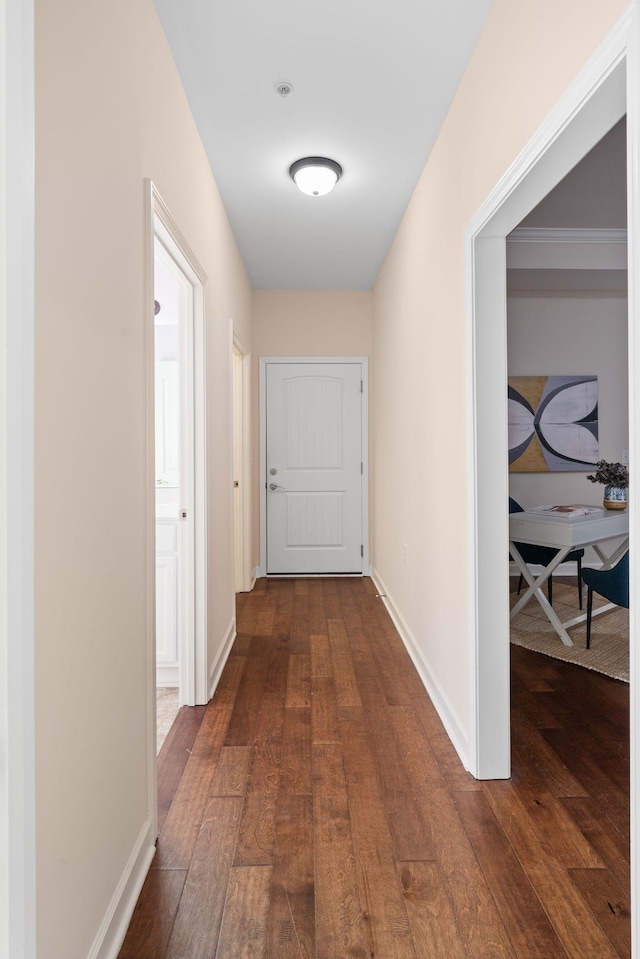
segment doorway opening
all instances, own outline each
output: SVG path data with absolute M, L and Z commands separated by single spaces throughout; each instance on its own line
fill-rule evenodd
M 154 384 L 153 415 L 149 428 L 153 447 L 153 535 L 155 575 L 152 600 L 155 611 L 152 660 L 155 666 L 150 681 L 155 689 L 177 691 L 168 705 L 166 692 L 157 696 L 156 724 L 170 725 L 173 708 L 207 703 L 206 630 L 205 403 L 205 327 L 204 294 L 205 275 L 155 189 L 150 185 L 152 242 L 154 325 L 149 352 Z M 160 709 L 168 713 L 164 721 Z
M 507 237 L 507 330 L 509 410 L 509 492 L 511 508 L 528 510 L 547 504 L 579 504 L 597 510 L 602 508 L 602 486 L 585 481 L 596 469 L 597 461 L 625 462 L 629 449 L 626 167 L 626 123 L 623 117 Z M 530 635 L 525 627 L 540 607 L 535 600 L 511 621 L 511 642 L 581 659 L 584 637 L 580 630 L 583 603 L 581 591 L 560 587 L 558 616 L 577 628 L 561 631 L 563 647 L 556 651 L 556 628 L 544 621 L 540 631 Z M 615 635 L 598 643 L 601 670 L 626 679 L 623 659 L 629 650 L 623 613 Z M 550 589 L 558 576 L 568 576 L 575 585 L 578 567 L 602 566 L 602 554 L 587 546 L 566 558 L 547 583 Z M 522 547 L 536 576 L 542 572 L 540 549 Z M 607 557 L 616 558 L 625 538 L 600 543 Z M 515 562 L 511 566 L 512 577 L 520 572 Z M 585 661 L 596 665 L 591 652 Z
M 505 386 L 507 376 L 506 327 L 506 237 L 627 112 L 627 162 L 629 271 L 629 349 L 631 490 L 637 483 L 633 467 L 639 420 L 634 399 L 634 373 L 640 361 L 636 329 L 638 312 L 637 295 L 640 278 L 634 250 L 638 218 L 637 164 L 639 136 L 636 48 L 628 43 L 636 12 L 629 9 L 571 87 L 469 225 L 466 235 L 467 334 L 470 390 L 468 411 L 471 424 L 467 449 L 471 480 L 468 487 L 469 623 L 469 769 L 479 779 L 500 779 L 510 777 L 509 643 L 508 571 L 505 546 L 508 540 L 507 405 Z M 630 683 L 631 715 L 632 902 L 640 860 L 635 828 L 637 799 L 634 771 L 637 766 L 637 738 L 633 727 L 638 680 L 633 657 L 637 592 L 632 568 L 630 644 L 632 650 Z M 634 955 L 639 941 L 637 911 L 632 910 L 632 946 Z M 638 533 L 633 513 L 630 519 L 631 562 Z
M 250 446 L 250 355 L 234 333 L 232 355 L 233 427 L 233 472 L 234 560 L 234 575 L 235 593 L 251 591 L 255 582 L 255 572 L 251 567 L 251 499 L 250 468 L 251 457 Z
M 533 152 L 527 154 L 510 170 L 512 181 L 492 195 L 468 227 L 467 238 L 469 306 L 470 380 L 475 386 L 470 415 L 475 425 L 470 461 L 475 464 L 470 492 L 472 559 L 471 581 L 474 589 L 470 687 L 471 699 L 469 755 L 471 771 L 480 778 L 508 778 L 510 773 L 508 568 L 506 563 L 508 482 L 507 463 L 507 399 L 504 387 L 507 380 L 506 307 L 506 237 L 542 199 L 624 115 L 626 107 L 625 35 L 618 37 L 617 54 L 608 48 L 592 63 L 547 121 Z M 496 570 L 504 570 L 504 576 L 496 576 Z

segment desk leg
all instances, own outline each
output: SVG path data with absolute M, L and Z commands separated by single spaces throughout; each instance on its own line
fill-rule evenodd
M 545 568 L 538 578 L 534 579 L 527 565 L 522 558 L 513 541 L 509 546 L 509 550 L 529 586 L 527 590 L 513 608 L 510 615 L 511 620 L 524 608 L 534 595 L 543 609 L 548 619 L 565 645 L 572 646 L 572 641 L 563 625 L 541 588 L 549 577 L 571 551 L 571 546 L 560 549 L 550 564 Z
M 602 563 L 602 570 L 608 570 L 614 566 L 629 548 L 629 538 L 627 537 L 614 552 L 611 556 L 607 557 L 600 548 L 598 544 L 593 544 L 593 548 Z

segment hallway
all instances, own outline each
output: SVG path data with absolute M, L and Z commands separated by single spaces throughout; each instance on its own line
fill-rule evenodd
M 630 956 L 629 908 L 628 687 L 601 675 L 512 648 L 512 780 L 478 783 L 463 770 L 370 579 L 260 580 L 252 593 L 238 596 L 238 635 L 215 696 L 208 707 L 182 709 L 159 757 L 159 839 L 157 852 L 119 959 L 233 959 L 268 956 L 272 959 L 465 959 L 569 957 L 579 959 Z

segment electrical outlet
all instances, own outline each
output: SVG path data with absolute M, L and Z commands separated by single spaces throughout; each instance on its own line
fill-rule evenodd
M 628 465 L 629 463 L 629 454 L 628 450 L 622 450 L 621 456 L 621 460 L 620 461 L 622 465 Z

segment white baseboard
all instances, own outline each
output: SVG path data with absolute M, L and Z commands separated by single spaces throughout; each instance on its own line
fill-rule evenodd
M 132 851 L 115 893 L 88 955 L 86 959 L 116 959 L 123 943 L 131 918 L 156 850 L 155 837 L 151 833 L 153 823 L 150 817 L 143 826 Z
M 250 571 L 249 576 L 249 586 L 243 586 L 242 590 L 237 591 L 243 593 L 246 592 L 251 592 L 255 586 L 258 570 L 257 566 Z
M 424 657 L 413 634 L 387 591 L 377 570 L 372 566 L 371 573 L 372 579 L 411 658 L 425 688 L 465 769 L 469 770 L 468 751 L 468 737 L 465 729 L 428 662 Z
M 156 687 L 175 687 L 180 685 L 179 665 L 168 665 L 156 664 Z
M 328 578 L 332 578 L 342 575 L 333 573 L 330 574 L 295 574 L 276 574 L 278 578 L 322 578 L 324 575 Z M 256 566 L 255 573 L 251 589 L 255 586 L 256 579 L 266 577 L 266 573 L 261 566 Z M 368 577 L 373 576 L 373 567 L 369 566 L 363 570 L 362 575 Z M 345 574 L 348 575 L 359 575 L 357 574 Z
M 226 631 L 224 638 L 217 655 L 211 667 L 209 677 L 209 700 L 213 697 L 216 688 L 230 652 L 233 642 L 236 636 L 235 616 L 231 621 Z

